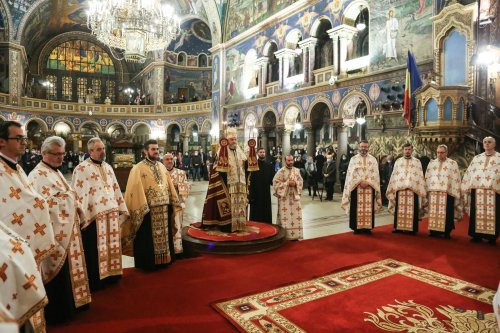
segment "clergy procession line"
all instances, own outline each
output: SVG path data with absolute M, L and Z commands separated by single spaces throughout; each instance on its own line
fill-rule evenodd
M 20 124 L 12 121 L 0 123 L 0 293 L 0 331 L 6 332 L 33 327 L 35 332 L 44 332 L 46 323 L 53 324 L 71 320 L 79 310 L 88 308 L 92 292 L 119 280 L 122 275 L 122 254 L 134 256 L 136 268 L 154 270 L 169 265 L 183 254 L 181 233 L 183 213 L 190 188 L 185 172 L 174 167 L 174 155 L 166 154 L 160 163 L 158 143 L 152 139 L 144 144 L 144 159 L 132 168 L 125 191 L 122 195 L 112 167 L 104 161 L 105 147 L 99 138 L 90 139 L 87 146 L 90 157 L 75 168 L 70 185 L 59 171 L 65 152 L 65 141 L 57 136 L 46 138 L 41 148 L 42 160 L 27 176 L 17 162 L 24 152 L 27 140 Z M 495 151 L 495 139 L 488 137 L 483 140 L 484 153 L 475 156 L 461 180 L 457 163 L 447 157 L 447 146 L 438 145 L 436 159 L 431 161 L 424 176 L 421 162 L 413 156 L 413 146 L 405 144 L 403 157 L 396 160 L 389 183 L 381 185 L 377 159 L 369 153 L 369 141 L 360 141 L 357 154 L 349 161 L 345 177 L 341 206 L 349 216 L 349 225 L 355 234 L 370 233 L 375 224 L 374 213 L 381 208 L 384 194 L 388 200 L 389 211 L 394 214 L 394 232 L 416 233 L 422 216 L 428 216 L 430 235 L 449 238 L 455 224 L 466 212 L 470 217 L 469 234 L 475 243 L 484 239 L 494 245 L 500 232 L 500 153 Z M 267 162 L 265 148 L 256 149 L 256 140 L 250 139 L 246 153 L 237 144 L 236 130 L 231 128 L 221 140 L 215 163 L 209 174 L 209 182 L 203 212 L 202 227 L 227 232 L 245 231 L 248 205 L 250 220 L 272 224 L 271 191 L 278 200 L 277 224 L 285 228 L 287 239 L 298 240 L 303 238 L 301 198 L 304 181 L 292 155 L 286 155 L 285 166 L 275 172 L 272 164 Z M 326 178 L 332 174 L 327 165 L 323 170 Z

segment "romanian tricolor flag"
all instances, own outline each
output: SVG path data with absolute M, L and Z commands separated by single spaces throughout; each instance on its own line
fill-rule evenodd
M 408 49 L 408 56 L 407 65 L 405 86 L 403 108 L 403 116 L 406 120 L 409 128 L 411 128 L 411 124 L 412 120 L 411 117 L 412 113 L 415 109 L 415 92 L 418 88 L 422 86 L 420 75 L 415 59 L 412 53 Z

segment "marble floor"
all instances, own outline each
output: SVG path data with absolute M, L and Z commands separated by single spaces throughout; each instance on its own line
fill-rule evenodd
M 307 188 L 302 193 L 301 203 L 303 210 L 303 217 L 304 239 L 311 239 L 340 233 L 351 232 L 348 225 L 348 218 L 344 211 L 340 208 L 341 194 L 334 192 L 333 201 L 325 201 L 321 202 L 317 197 L 313 199 L 308 194 Z M 191 192 L 186 203 L 186 208 L 184 212 L 184 227 L 192 223 L 201 221 L 203 206 L 208 185 L 208 181 L 196 181 L 191 183 L 192 185 Z M 375 226 L 390 224 L 393 222 L 393 217 L 388 213 L 386 207 L 375 215 Z M 272 196 L 273 223 L 276 223 L 277 209 L 277 202 L 276 197 Z M 123 262 L 123 267 L 134 267 L 133 258 L 124 255 Z

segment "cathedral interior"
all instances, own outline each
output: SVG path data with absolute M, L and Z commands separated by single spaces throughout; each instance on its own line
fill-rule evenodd
M 132 31 L 115 29 L 108 36 L 91 15 L 93 2 L 80 0 L 1 0 L 0 6 L 0 121 L 15 120 L 22 124 L 29 138 L 28 148 L 38 149 L 46 136 L 56 134 L 66 138 L 68 151 L 85 152 L 88 139 L 97 135 L 118 152 L 136 147 L 149 138 L 157 139 L 165 151 L 193 151 L 202 148 L 206 151 L 223 136 L 227 126 L 237 127 L 241 145 L 251 137 L 268 150 L 280 146 L 284 152 L 304 149 L 311 156 L 320 148 L 332 147 L 341 155 L 363 138 L 370 141 L 372 154 L 380 159 L 387 155 L 401 155 L 403 143 L 412 142 L 417 156 L 435 157 L 435 146 L 443 142 L 450 147 L 450 154 L 463 169 L 482 148 L 480 142 L 486 136 L 499 137 L 500 74 L 498 39 L 498 1 L 393 0 L 367 1 L 354 0 L 316 1 L 279 0 L 259 1 L 242 0 L 176 1 L 171 3 L 177 26 L 167 34 L 169 43 L 161 48 Z M 402 117 L 408 53 L 414 54 L 422 84 L 415 92 L 410 124 Z M 140 15 L 142 2 L 130 1 Z

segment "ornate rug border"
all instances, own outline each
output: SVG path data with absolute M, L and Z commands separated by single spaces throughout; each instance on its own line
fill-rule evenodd
M 383 278 L 397 274 L 405 276 L 484 303 L 491 304 L 496 291 L 462 280 L 439 273 L 403 262 L 388 258 L 384 260 L 362 265 L 344 270 L 326 274 L 322 276 L 298 283 L 293 283 L 266 291 L 250 294 L 232 299 L 216 302 L 212 304 L 215 310 L 234 325 L 240 332 L 257 333 L 265 332 L 249 319 L 259 316 L 259 325 L 265 325 L 269 323 L 278 324 L 282 329 L 286 328 L 286 332 L 295 332 L 299 333 L 306 332 L 278 313 L 279 311 L 335 294 L 358 287 Z

